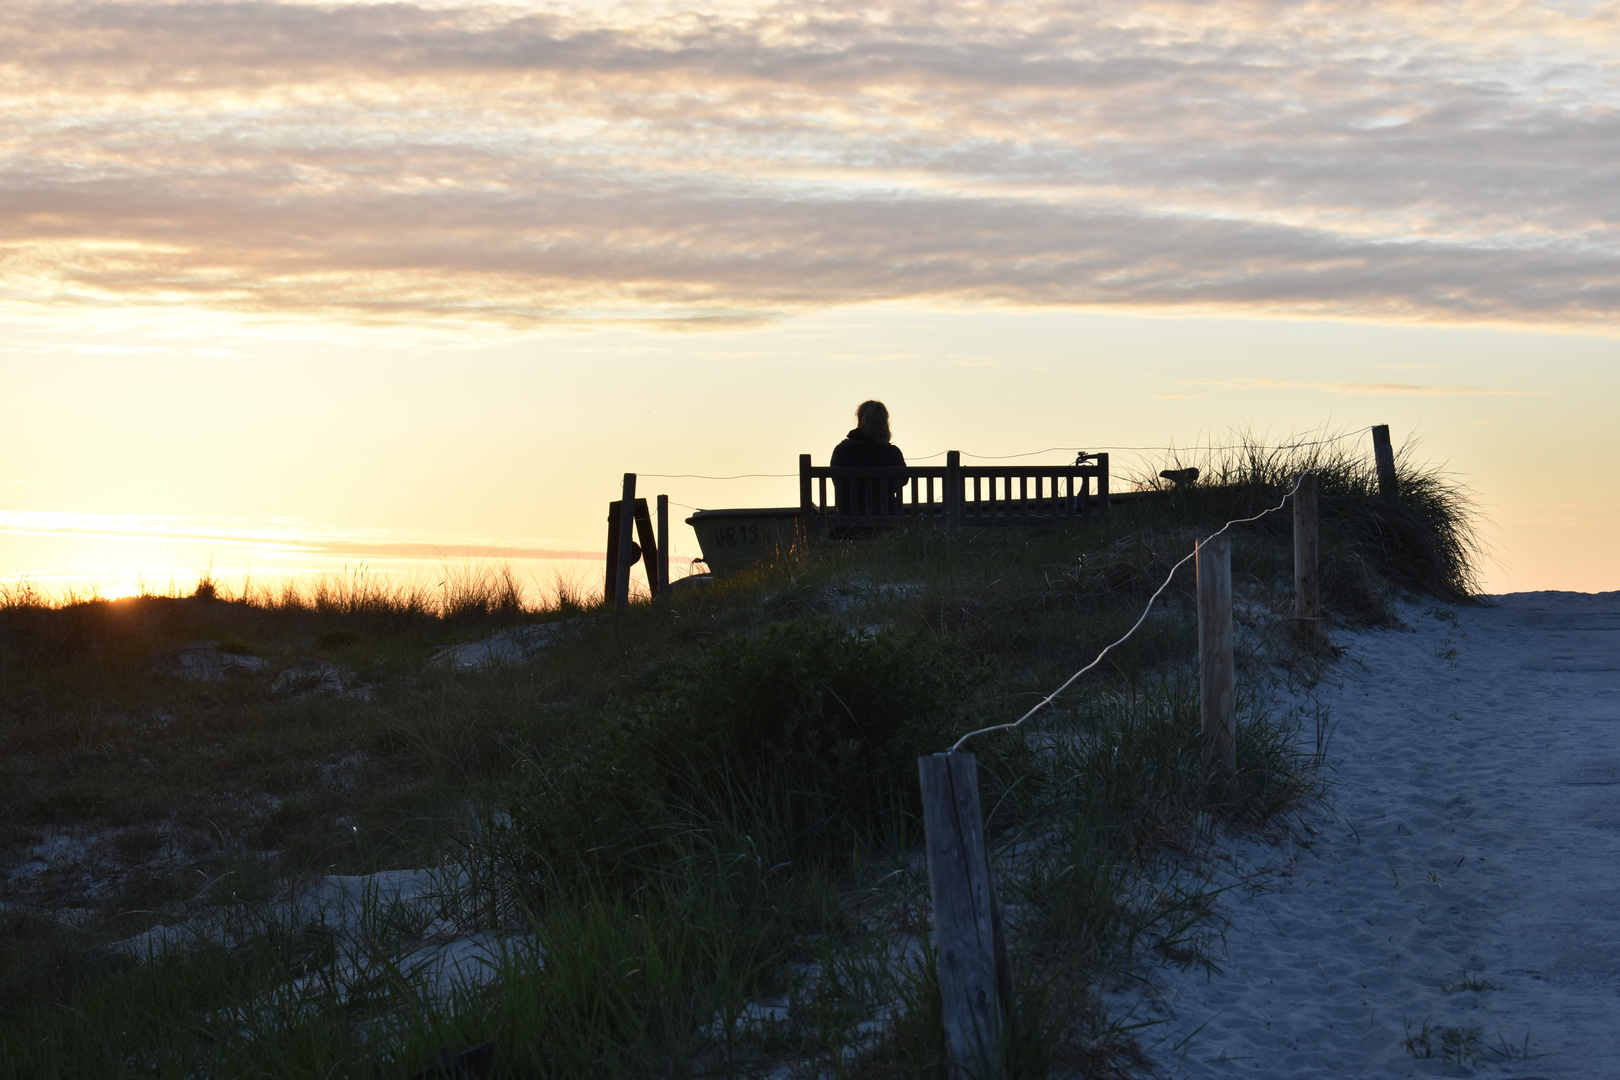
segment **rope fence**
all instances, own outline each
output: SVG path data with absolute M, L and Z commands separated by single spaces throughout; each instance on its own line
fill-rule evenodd
M 1123 636 L 1107 646 L 1089 663 L 1074 673 L 1061 685 L 1015 721 L 970 731 L 957 740 L 945 753 L 956 753 L 970 738 L 992 732 L 1017 728 L 1052 703 L 1065 691 L 1083 676 L 1098 666 L 1110 651 L 1127 641 L 1145 622 L 1155 603 L 1168 587 L 1181 567 L 1196 557 L 1197 547 L 1173 565 L 1164 581 L 1152 595 L 1139 618 Z M 1277 505 L 1250 517 L 1229 521 L 1198 544 L 1202 546 L 1226 533 L 1232 526 L 1254 522 L 1281 510 L 1298 492 L 1306 474 L 1302 474 L 1293 487 Z
M 758 473 L 739 474 L 727 476 L 720 476 L 697 474 L 672 474 L 638 473 L 639 476 L 657 478 L 697 479 L 723 481 L 750 478 L 786 478 L 797 477 L 797 473 L 778 474 Z
M 1075 453 L 1101 451 L 1178 453 L 1201 452 L 1224 452 L 1236 450 L 1253 450 L 1276 452 L 1312 448 L 1342 442 L 1365 435 L 1372 428 L 1364 427 L 1326 438 L 1278 444 L 1243 443 L 1201 446 L 1151 446 L 1093 445 L 1088 447 L 1058 446 L 1011 454 L 989 455 L 962 451 L 962 457 L 988 461 L 1027 458 L 1049 453 Z M 758 478 L 795 478 L 798 473 L 749 473 L 729 475 L 644 473 L 637 474 L 649 478 L 724 481 Z M 948 450 L 925 455 L 911 455 L 906 459 L 911 462 L 927 461 L 944 457 Z
M 1153 452 L 1175 453 L 1182 452 L 1220 452 L 1249 449 L 1269 451 L 1286 451 L 1333 444 L 1361 436 L 1371 431 L 1369 426 L 1326 438 L 1274 445 L 1247 443 L 1199 446 L 1140 446 L 1096 445 L 1088 447 L 1076 447 L 1056 446 L 1034 451 L 1003 455 L 986 455 L 962 452 L 962 456 L 983 460 L 1009 460 L 1056 452 L 1072 453 L 1090 451 Z M 933 454 L 913 457 L 907 460 L 923 461 L 944 456 L 948 451 L 941 451 Z
M 976 758 L 962 747 L 976 736 L 1018 728 L 1043 710 L 1140 629 L 1182 565 L 1198 560 L 1198 670 L 1200 725 L 1205 761 L 1217 774 L 1235 775 L 1237 768 L 1230 529 L 1260 520 L 1294 502 L 1297 615 L 1302 633 L 1315 635 L 1320 611 L 1317 595 L 1317 477 L 1304 471 L 1277 504 L 1251 516 L 1228 521 L 1172 566 L 1132 627 L 1018 719 L 966 732 L 946 751 L 917 758 L 932 906 L 933 932 L 946 1050 L 955 1075 L 966 1075 L 987 1061 L 999 1075 L 1000 1028 L 1012 1005 L 1011 965 L 1005 922 L 991 868 L 980 801 Z
M 1319 640 L 1321 612 L 1318 569 L 1317 474 L 1302 471 L 1276 505 L 1249 516 L 1228 520 L 1172 565 L 1129 629 L 1015 720 L 969 730 L 942 752 L 917 758 L 941 1010 L 947 1055 L 953 1075 L 971 1075 L 987 1062 L 999 1070 L 1001 1026 L 1012 1005 L 1012 972 L 1003 912 L 992 874 L 981 809 L 976 756 L 963 748 L 976 737 L 1019 728 L 1047 708 L 1141 629 L 1183 565 L 1197 561 L 1198 681 L 1201 738 L 1206 765 L 1217 775 L 1237 775 L 1233 604 L 1230 532 L 1237 526 L 1254 523 L 1294 503 L 1294 548 L 1297 628 L 1305 641 Z M 1282 452 L 1331 445 L 1372 432 L 1381 495 L 1399 493 L 1387 424 L 1329 437 L 1272 446 L 1249 444 L 1181 450 Z M 608 571 L 620 573 L 619 597 L 627 597 L 630 524 L 636 474 L 625 474 L 624 498 L 616 505 L 622 518 L 619 563 L 610 562 Z M 749 473 L 724 476 L 701 474 L 642 474 L 649 477 L 725 481 L 752 478 L 785 478 L 794 474 Z M 1005 460 L 1057 452 L 1078 453 L 1077 466 L 1092 448 L 1050 447 L 1016 455 L 962 455 L 981 460 Z M 1175 447 L 1108 446 L 1095 450 L 1178 453 Z M 660 547 L 666 542 L 669 498 L 659 495 Z

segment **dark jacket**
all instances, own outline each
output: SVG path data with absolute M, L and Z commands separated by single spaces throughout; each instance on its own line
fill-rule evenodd
M 830 461 L 832 467 L 868 468 L 883 467 L 904 467 L 906 463 L 902 451 L 892 444 L 876 442 L 868 438 L 857 428 L 850 431 L 845 439 L 833 449 Z M 875 502 L 869 505 L 866 489 L 871 483 L 854 482 L 855 491 L 851 492 L 852 480 L 842 479 L 835 481 L 838 512 L 846 514 L 884 513 Z M 889 512 L 898 514 L 903 481 L 898 480 L 887 481 Z
M 878 443 L 867 438 L 858 428 L 851 430 L 843 441 L 834 448 L 829 464 L 834 467 L 905 467 L 904 455 L 899 448 L 890 443 Z

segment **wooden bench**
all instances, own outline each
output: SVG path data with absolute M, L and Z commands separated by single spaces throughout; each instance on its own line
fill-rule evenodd
M 827 530 L 858 529 L 887 529 L 926 524 L 947 527 L 1043 527 L 1080 522 L 1110 510 L 1108 454 L 1084 455 L 1081 462 L 1070 466 L 962 466 L 959 451 L 950 451 L 943 466 L 844 468 L 811 465 L 811 454 L 799 457 L 800 515 L 808 535 L 822 535 Z

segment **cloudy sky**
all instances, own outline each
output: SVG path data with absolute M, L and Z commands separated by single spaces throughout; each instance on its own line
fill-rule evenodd
M 1117 389 L 1108 437 L 1120 444 L 1187 442 L 1223 426 L 1352 427 L 1393 418 L 1423 429 L 1431 449 L 1467 473 L 1503 523 L 1506 582 L 1557 583 L 1557 554 L 1514 525 L 1534 476 L 1486 461 L 1481 425 L 1518 425 L 1561 475 L 1612 449 L 1584 410 L 1614 390 L 1616 314 L 1620 314 L 1620 3 L 10 3 L 0 24 L 0 373 L 28 405 L 78 400 L 97 419 L 67 447 L 45 426 L 0 445 L 0 507 L 12 513 L 148 513 L 214 521 L 227 511 L 151 476 L 174 463 L 144 455 L 155 437 L 117 407 L 211 413 L 221 402 L 280 382 L 328 380 L 362 428 L 372 426 L 381 384 L 415 386 L 427 407 L 493 381 L 544 398 L 549 416 L 595 412 L 626 392 L 625 376 L 686 413 L 759 414 L 808 379 L 828 384 L 801 428 L 818 451 L 870 383 L 902 396 L 921 380 L 914 430 L 947 444 L 1026 450 L 1079 438 L 1049 416 L 979 418 L 972 365 L 1006 365 L 1020 395 L 1083 364 L 1092 384 Z M 559 548 L 594 548 L 598 513 L 583 491 L 556 489 L 550 510 L 522 520 L 436 503 L 437 520 L 396 510 L 412 485 L 377 474 L 377 487 L 397 492 L 365 512 L 330 495 L 300 500 L 256 464 L 277 436 L 270 415 L 255 411 L 212 437 L 257 478 L 229 512 Z M 729 472 L 789 471 L 793 444 L 760 439 L 727 457 L 686 428 L 596 436 L 593 425 L 558 421 L 536 435 L 551 460 L 578 450 L 605 475 L 684 460 Z M 1607 521 L 1587 475 L 1547 503 L 1594 535 Z M 411 390 L 389 390 L 389 416 L 415 415 Z M 1571 587 L 1620 587 L 1620 577 L 1570 576 Z M 470 416 L 444 421 L 477 444 L 481 425 Z M 1099 364 L 1153 374 L 1130 385 Z M 628 438 L 636 461 L 606 460 Z

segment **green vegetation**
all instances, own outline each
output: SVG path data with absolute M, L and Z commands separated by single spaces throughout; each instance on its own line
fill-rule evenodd
M 1441 990 L 1448 994 L 1463 992 L 1475 992 L 1492 991 L 1499 988 L 1487 980 L 1481 979 L 1464 970 L 1460 979 L 1456 983 L 1441 982 Z
M 226 599 L 207 581 L 193 595 L 47 605 L 23 592 L 0 603 L 0 964 L 0 1076 L 408 1076 L 459 1051 L 493 1043 L 493 1076 L 754 1076 L 795 1061 L 806 1076 L 940 1077 L 943 1066 L 913 759 L 949 745 L 963 731 L 1012 718 L 1125 631 L 1196 534 L 1279 502 L 1301 461 L 1258 451 L 1207 467 L 1205 483 L 1120 506 L 1109 519 L 1068 533 L 916 532 L 821 549 L 615 616 L 571 595 L 551 611 L 524 610 L 509 574 L 469 575 L 439 594 L 392 592 L 353 579 L 301 594 Z M 1266 682 L 1279 663 L 1305 679 L 1331 658 L 1290 638 L 1291 551 L 1286 513 L 1238 531 L 1233 565 L 1244 599 L 1238 775 L 1222 781 L 1206 772 L 1198 746 L 1191 574 L 1184 573 L 1140 631 L 1036 723 L 976 740 L 992 855 L 1009 915 L 1017 987 L 1002 1054 L 1009 1076 L 1122 1075 L 1137 1063 L 1128 1027 L 1100 1012 L 1096 981 L 1150 963 L 1213 965 L 1211 903 L 1194 855 L 1215 827 L 1280 830 L 1317 790 L 1318 718 L 1271 713 Z M 1437 475 L 1408 469 L 1400 498 L 1383 500 L 1359 463 L 1321 458 L 1326 606 L 1340 621 L 1381 621 L 1399 590 L 1458 600 L 1472 587 L 1467 503 Z M 405 903 L 373 890 L 348 922 L 310 907 L 324 876 L 443 866 L 443 889 Z M 435 661 L 443 647 L 503 633 L 542 642 L 522 661 L 474 671 Z M 460 941 L 493 953 L 494 977 L 441 984 L 420 952 Z M 181 948 L 116 944 L 158 926 L 180 927 Z

